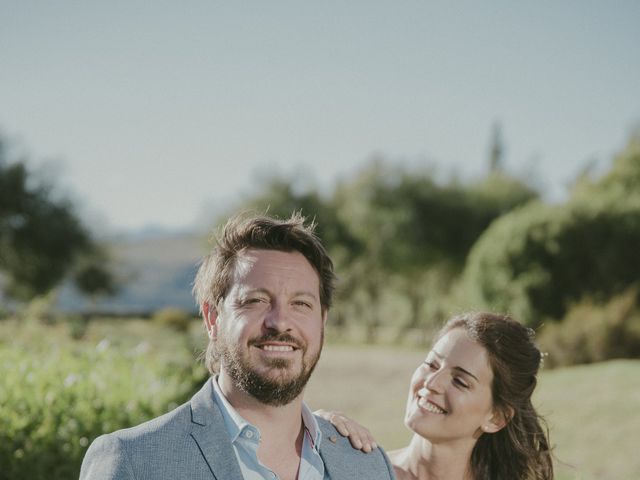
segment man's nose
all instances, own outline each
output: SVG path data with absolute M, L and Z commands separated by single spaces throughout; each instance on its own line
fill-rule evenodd
M 265 317 L 264 322 L 265 327 L 269 329 L 274 330 L 281 332 L 287 331 L 291 329 L 290 322 L 287 310 L 280 303 L 274 302 L 271 307 L 266 313 Z

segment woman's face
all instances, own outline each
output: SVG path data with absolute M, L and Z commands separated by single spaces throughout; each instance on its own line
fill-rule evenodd
M 493 412 L 491 388 L 493 376 L 485 349 L 469 337 L 463 329 L 457 328 L 445 334 L 434 346 L 425 359 L 412 376 L 408 402 L 405 417 L 405 423 L 411 430 L 434 443 L 467 440 L 473 444 L 483 432 L 493 432 L 499 430 L 500 426 Z

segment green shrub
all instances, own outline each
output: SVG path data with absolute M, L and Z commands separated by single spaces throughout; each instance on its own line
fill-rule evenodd
M 81 461 L 89 444 L 100 434 L 133 425 L 164 413 L 183 401 L 192 393 L 197 372 L 195 363 L 178 365 L 143 341 L 132 348 L 120 346 L 105 339 L 95 342 L 78 342 L 56 335 L 56 328 L 34 323 L 20 326 L 20 336 L 8 338 L 6 326 L 2 331 L 0 343 L 0 377 L 3 383 L 0 392 L 0 480 L 18 479 L 51 480 L 78 478 Z
M 160 325 L 166 326 L 181 332 L 185 332 L 189 330 L 190 326 L 194 322 L 194 317 L 189 313 L 182 309 L 174 307 L 166 307 L 155 312 L 152 319 L 156 323 Z
M 529 325 L 537 326 L 543 318 L 563 318 L 569 306 L 588 295 L 600 303 L 620 293 L 637 280 L 640 269 L 640 256 L 637 251 L 640 244 L 640 196 L 630 197 L 623 203 L 616 198 L 603 196 L 585 201 L 575 201 L 563 206 L 550 206 L 538 203 L 529 205 L 505 215 L 492 224 L 472 249 L 464 274 L 464 281 L 469 297 L 485 308 L 510 312 Z
M 551 366 L 557 366 L 590 363 L 617 358 L 640 358 L 640 314 L 639 301 L 640 289 L 632 288 L 613 298 L 604 305 L 595 303 L 590 297 L 572 307 L 562 321 L 557 324 L 553 323 L 543 326 L 539 339 L 542 349 L 548 353 L 545 361 Z
M 638 250 L 640 243 L 640 131 L 635 131 L 627 145 L 614 159 L 610 170 L 597 180 L 586 174 L 579 178 L 573 188 L 570 200 L 562 205 L 529 204 L 498 219 L 484 233 L 475 244 L 468 258 L 464 274 L 464 285 L 468 303 L 478 307 L 510 312 L 530 325 L 537 326 L 543 318 L 559 319 L 564 317 L 569 307 L 587 296 L 600 304 L 622 292 L 639 279 L 640 261 Z

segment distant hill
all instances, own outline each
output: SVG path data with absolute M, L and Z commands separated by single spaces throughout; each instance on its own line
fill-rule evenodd
M 94 304 L 88 299 L 79 294 L 71 285 L 64 286 L 59 295 L 57 305 L 61 310 L 69 312 L 96 311 L 115 314 L 128 313 L 149 313 L 164 307 L 177 307 L 190 311 L 198 310 L 191 294 L 192 285 L 200 260 L 207 252 L 206 238 L 203 234 L 189 233 L 147 232 L 143 234 L 120 235 L 111 241 L 111 248 L 118 274 L 126 281 L 118 293 L 113 297 L 100 300 Z

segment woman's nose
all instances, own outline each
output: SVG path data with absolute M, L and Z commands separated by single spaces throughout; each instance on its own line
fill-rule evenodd
M 424 383 L 424 387 L 433 392 L 440 393 L 443 391 L 442 380 L 443 382 L 443 374 L 442 369 L 434 372 L 430 372 L 426 377 Z

